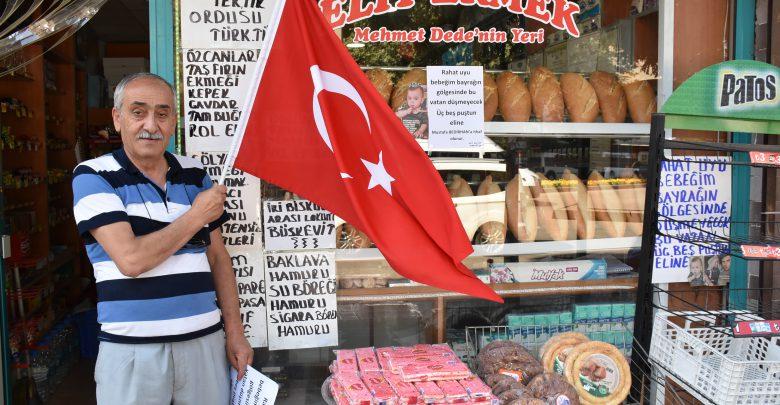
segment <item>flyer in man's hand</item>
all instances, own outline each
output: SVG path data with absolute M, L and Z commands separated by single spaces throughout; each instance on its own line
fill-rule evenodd
M 278 384 L 249 365 L 242 380 L 237 381 L 237 371 L 231 367 L 231 405 L 267 405 L 274 404 L 279 388 Z

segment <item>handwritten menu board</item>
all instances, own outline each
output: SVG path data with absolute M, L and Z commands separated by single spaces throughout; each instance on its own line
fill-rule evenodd
M 265 237 L 265 247 L 266 251 L 305 249 L 318 249 L 335 248 L 335 228 L 334 215 L 310 201 L 304 200 L 289 200 L 285 201 L 264 201 L 264 214 L 263 233 Z
M 181 2 L 180 16 L 182 48 L 214 48 L 259 49 L 267 33 L 271 14 L 276 4 L 276 0 L 189 0 Z
M 696 256 L 720 254 L 724 250 L 728 250 L 728 244 L 714 243 L 712 234 L 729 237 L 731 210 L 731 166 L 722 163 L 728 158 L 696 156 L 675 156 L 675 162 L 663 161 L 660 177 L 660 192 L 658 205 L 659 215 L 659 229 L 662 233 L 697 242 L 697 244 L 683 242 L 669 236 L 657 235 L 653 263 L 653 283 L 688 282 L 690 258 Z M 663 218 L 668 217 L 676 221 L 685 221 L 699 230 Z
M 332 346 L 338 345 L 338 332 L 335 263 L 335 253 L 331 252 L 299 252 L 269 253 L 265 255 L 268 340 L 270 350 L 283 350 Z
M 253 249 L 251 250 L 234 250 L 230 252 L 232 264 L 237 283 L 241 318 L 244 326 L 244 333 L 252 347 L 267 347 L 266 316 L 266 292 L 261 249 Z

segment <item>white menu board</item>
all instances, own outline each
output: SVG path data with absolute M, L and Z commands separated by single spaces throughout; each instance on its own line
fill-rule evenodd
M 266 251 L 305 249 L 327 249 L 336 247 L 335 224 L 335 216 L 309 200 L 286 200 L 284 201 L 267 201 L 263 203 L 264 210 L 263 233 L 265 237 L 265 247 Z
M 271 15 L 276 4 L 276 0 L 243 0 L 239 1 L 229 0 L 187 0 L 181 2 L 180 16 L 182 48 L 216 48 L 259 49 L 267 33 Z

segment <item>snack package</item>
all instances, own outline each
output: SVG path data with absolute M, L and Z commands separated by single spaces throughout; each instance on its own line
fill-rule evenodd
M 401 379 L 400 375 L 392 373 L 388 371 L 384 371 L 383 374 L 388 384 L 393 390 L 398 398 L 398 404 L 403 405 L 409 405 L 423 403 L 422 398 L 419 392 L 413 383 L 409 383 L 405 382 Z
M 379 364 L 373 348 L 369 347 L 370 348 L 363 348 L 355 349 L 355 353 L 357 360 L 358 365 L 361 372 L 372 371 L 380 371 L 380 364 Z
M 456 380 L 468 378 L 472 375 L 470 371 L 466 365 L 458 360 L 453 362 L 426 364 L 428 365 L 415 363 L 404 366 L 401 370 L 401 377 L 407 382 L 431 381 L 448 380 Z
M 423 400 L 427 403 L 444 403 L 445 399 L 445 395 L 444 393 L 435 382 L 432 381 L 416 382 L 415 386 L 418 390 Z
M 472 402 L 483 402 L 488 401 L 492 393 L 491 388 L 476 376 L 472 376 L 472 377 L 460 380 L 458 382 L 464 389 L 468 394 Z
M 376 400 L 387 405 L 395 405 L 398 401 L 398 397 L 383 375 L 381 371 L 364 371 L 362 374 L 362 379 L 368 389 Z
M 373 396 L 364 383 L 357 372 L 349 372 L 341 371 L 333 377 L 342 388 L 344 396 L 350 405 L 371 405 L 373 402 Z
M 334 351 L 336 355 L 335 370 L 331 370 L 335 373 L 342 371 L 352 371 L 357 372 L 358 368 L 357 359 L 354 350 L 337 350 Z
M 390 363 L 390 355 L 393 351 L 393 347 L 386 347 L 382 348 L 378 348 L 375 350 L 381 370 L 386 371 L 391 370 Z
M 446 403 L 450 404 L 461 403 L 465 403 L 469 402 L 469 395 L 465 389 L 456 381 L 452 380 L 453 381 L 438 381 L 437 384 L 442 391 L 444 392 L 445 396 Z

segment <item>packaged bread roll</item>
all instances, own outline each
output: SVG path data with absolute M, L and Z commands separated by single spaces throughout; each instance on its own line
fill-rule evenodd
M 652 114 L 656 112 L 656 98 L 653 90 L 648 81 L 643 80 L 621 83 L 626 95 L 628 110 L 634 123 L 650 123 Z
M 508 226 L 515 238 L 521 242 L 533 242 L 536 238 L 538 225 L 536 208 L 531 192 L 530 187 L 522 185 L 519 173 L 506 185 L 506 204 L 507 210 Z
M 485 72 L 483 75 L 483 88 L 484 110 L 484 121 L 487 122 L 492 121 L 498 108 L 499 98 L 497 85 L 492 74 Z
M 622 404 L 628 395 L 631 387 L 631 372 L 630 367 L 624 355 L 613 345 L 602 342 L 591 341 L 582 343 L 570 350 L 565 363 L 565 371 L 564 375 L 569 383 L 573 386 L 579 395 L 580 403 L 587 404 L 616 405 Z
M 406 100 L 407 90 L 410 84 L 415 83 L 426 85 L 427 81 L 427 76 L 425 71 L 416 67 L 405 73 L 396 84 L 392 93 L 391 106 L 394 111 L 403 105 Z
M 595 216 L 592 201 L 583 182 L 575 175 L 565 168 L 563 176 L 564 183 L 561 187 L 560 193 L 567 210 L 570 221 L 570 225 L 575 225 L 577 238 L 585 240 L 594 238 L 596 225 Z
M 538 121 L 549 122 L 562 122 L 564 113 L 564 103 L 563 96 L 560 85 L 553 72 L 544 67 L 535 67 L 531 73 L 529 84 L 529 90 L 532 101 L 533 112 Z
M 481 225 L 479 229 L 479 244 L 501 244 L 505 242 L 507 229 L 506 220 L 502 222 L 491 221 Z M 501 191 L 500 187 L 494 183 L 491 175 L 489 175 L 479 184 L 477 195 L 486 195 L 500 193 Z
M 546 184 L 548 179 L 541 174 L 537 174 L 539 182 L 530 188 L 535 202 L 539 224 L 538 240 L 552 240 L 559 241 L 569 239 L 569 220 L 566 208 L 557 189 L 554 185 L 550 185 Z
M 589 177 L 588 182 L 588 193 L 591 197 L 596 220 L 596 237 L 601 238 L 606 237 L 611 238 L 624 237 L 627 225 L 624 213 L 623 205 L 617 193 L 598 171 L 593 171 Z
M 369 80 L 380 94 L 385 101 L 388 102 L 392 93 L 393 89 L 393 84 L 391 76 L 386 70 L 378 68 L 374 68 L 369 70 L 365 73 Z
M 518 75 L 508 71 L 499 74 L 496 80 L 498 91 L 498 107 L 505 122 L 526 122 L 530 119 L 531 109 L 531 98 L 527 87 L 523 79 Z
M 462 177 L 458 175 L 454 175 L 452 179 L 447 186 L 449 192 L 451 197 L 455 198 L 460 197 L 465 197 L 474 196 L 473 192 L 470 187 L 468 183 Z
M 592 122 L 596 120 L 599 112 L 598 100 L 595 91 L 591 85 L 583 76 L 577 73 L 564 73 L 560 79 L 560 83 L 565 103 L 566 108 L 569 113 L 569 119 L 573 122 Z
M 595 92 L 598 100 L 603 122 L 608 123 L 621 123 L 625 122 L 627 111 L 626 95 L 617 77 L 612 74 L 600 71 L 596 71 L 590 74 L 589 81 Z
M 643 214 L 644 198 L 638 200 L 639 192 L 636 191 L 637 188 L 644 188 L 645 186 L 641 181 L 634 173 L 632 169 L 626 169 L 621 172 L 620 176 L 621 180 L 625 180 L 624 184 L 616 184 L 614 188 L 623 204 L 627 223 L 627 227 L 626 236 L 638 236 L 642 234 L 643 222 Z

